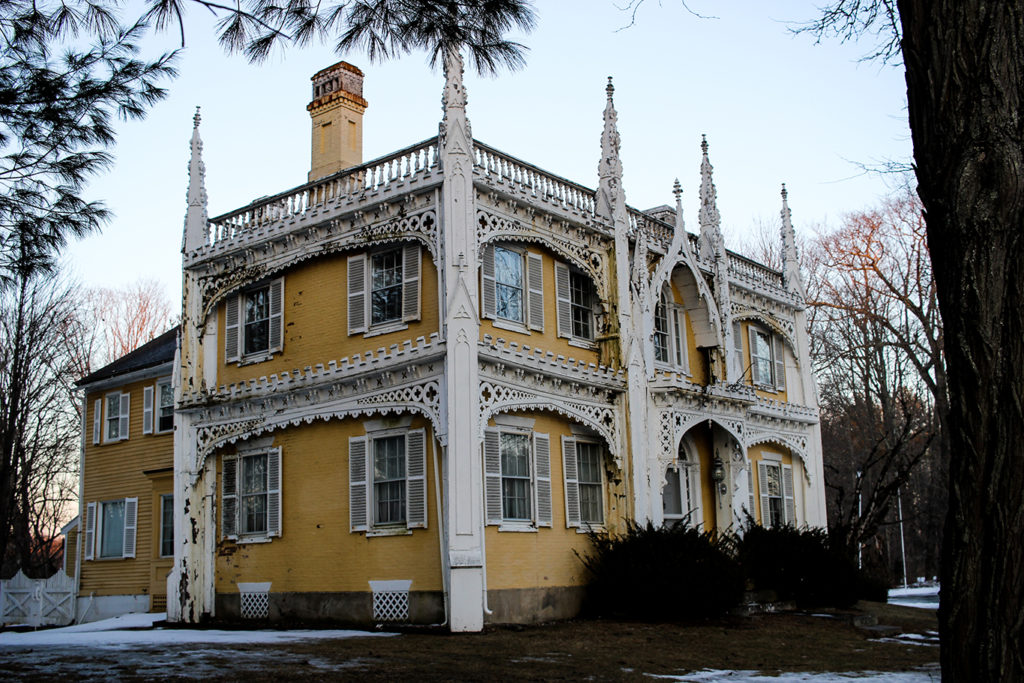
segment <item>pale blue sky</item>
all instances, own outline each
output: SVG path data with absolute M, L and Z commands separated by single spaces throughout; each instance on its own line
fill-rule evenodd
M 902 69 L 857 61 L 869 46 L 824 44 L 788 32 L 786 23 L 814 17 L 814 2 L 802 0 L 779 2 L 689 0 L 692 9 L 718 18 L 697 19 L 674 0 L 646 0 L 633 27 L 612 0 L 539 0 L 537 30 L 522 40 L 530 47 L 525 70 L 491 79 L 467 76 L 468 112 L 476 139 L 586 186 L 595 186 L 607 75 L 614 76 L 627 201 L 642 209 L 672 202 L 672 180 L 681 180 L 687 227 L 696 231 L 701 133 L 708 135 L 722 221 L 735 246 L 757 222 L 774 220 L 779 213 L 779 183 L 786 182 L 798 231 L 875 203 L 887 190 L 884 178 L 863 174 L 852 162 L 907 161 L 911 152 Z M 371 64 L 363 54 L 335 55 L 330 46 L 288 51 L 254 67 L 239 56 L 226 57 L 212 37 L 212 21 L 196 7 L 191 14 L 179 78 L 169 84 L 170 94 L 144 121 L 120 124 L 115 168 L 90 186 L 89 197 L 104 200 L 117 216 L 102 232 L 71 245 L 67 260 L 85 286 L 119 286 L 147 276 L 163 282 L 173 302 L 180 292 L 180 251 L 193 111 L 200 104 L 210 216 L 304 183 L 310 162 L 309 77 L 316 71 L 343 58 L 365 71 L 364 159 L 372 159 L 436 134 L 440 117 L 441 73 L 430 70 L 422 53 L 384 64 Z M 174 35 L 163 40 L 173 48 Z

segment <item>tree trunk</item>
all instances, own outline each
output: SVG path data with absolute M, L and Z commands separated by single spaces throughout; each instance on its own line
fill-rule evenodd
M 944 325 L 950 397 L 949 432 L 951 450 L 949 504 L 943 551 L 940 623 L 943 680 L 952 681 L 1024 681 L 1024 650 L 1021 637 L 1024 620 L 1024 367 L 1024 122 L 1021 109 L 1024 80 L 1024 0 L 900 0 L 909 112 L 920 193 L 925 209 L 929 243 Z

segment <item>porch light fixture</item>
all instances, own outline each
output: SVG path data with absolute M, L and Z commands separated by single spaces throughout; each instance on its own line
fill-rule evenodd
M 713 463 L 711 475 L 712 480 L 717 486 L 721 494 L 724 495 L 727 489 L 724 483 L 725 475 L 723 460 L 716 453 Z

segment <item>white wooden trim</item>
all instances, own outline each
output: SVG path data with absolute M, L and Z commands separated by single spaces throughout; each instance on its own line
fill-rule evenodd
M 570 284 L 570 270 L 566 264 L 556 262 L 554 266 L 555 278 L 557 330 L 557 336 L 565 338 L 572 337 L 571 297 Z
M 406 512 L 407 528 L 427 528 L 426 456 L 426 438 L 424 429 L 409 430 L 406 436 L 406 500 L 407 508 Z
M 240 324 L 241 294 L 232 294 L 227 297 L 225 301 L 225 362 L 237 362 L 240 358 Z
M 130 497 L 124 499 L 124 521 L 122 558 L 134 558 L 136 554 L 137 521 L 138 509 L 138 497 Z
M 119 409 L 119 440 L 126 440 L 129 438 L 130 416 L 130 393 L 125 392 L 120 394 Z
M 102 417 L 104 402 L 104 398 L 94 400 L 93 440 L 93 444 L 98 446 L 101 442 L 103 431 L 103 421 Z
M 543 258 L 541 254 L 534 252 L 527 252 L 526 258 L 527 312 L 528 325 L 531 330 L 544 331 L 543 264 Z
M 580 511 L 578 481 L 577 439 L 569 437 L 562 436 L 563 477 L 565 497 L 566 528 L 580 527 Z
M 348 308 L 348 335 L 366 332 L 368 328 L 367 299 L 366 291 L 367 285 L 367 260 L 365 254 L 361 253 L 349 256 L 347 263 L 347 274 L 348 290 L 347 294 Z
M 536 504 L 535 519 L 538 527 L 552 527 L 552 505 L 550 455 L 550 438 L 548 434 L 533 433 L 533 448 L 536 496 L 535 497 Z
M 154 430 L 154 386 L 144 386 L 143 411 L 143 434 L 152 434 Z
M 86 516 L 84 528 L 84 559 L 90 561 L 94 559 L 95 551 L 95 539 L 96 515 L 97 503 L 91 502 L 86 505 Z
M 269 310 L 268 333 L 268 344 L 267 353 L 281 352 L 283 348 L 283 312 L 284 278 L 280 277 L 270 282 L 268 290 Z
M 238 516 L 237 475 L 238 459 L 236 455 L 223 455 L 222 462 L 221 491 L 221 537 L 233 539 L 238 537 Z
M 496 315 L 496 281 L 494 251 L 494 245 L 488 244 L 484 249 L 481 265 L 482 297 L 482 317 L 494 319 Z
M 494 429 L 486 429 L 484 434 L 483 447 L 484 470 L 485 476 L 486 521 L 487 525 L 501 524 L 503 516 L 502 499 L 500 442 L 499 432 Z
M 350 532 L 365 531 L 369 528 L 368 515 L 369 502 L 368 497 L 368 440 L 366 436 L 349 437 L 348 457 L 349 461 L 349 506 Z
M 282 532 L 281 477 L 281 448 L 277 447 L 267 450 L 267 536 L 272 537 L 280 537 Z
M 403 247 L 402 317 L 403 322 L 419 320 L 421 316 L 421 267 L 422 259 L 420 245 L 416 243 L 410 243 Z

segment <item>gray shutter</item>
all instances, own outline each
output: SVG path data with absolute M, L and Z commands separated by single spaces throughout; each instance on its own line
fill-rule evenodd
M 124 527 L 123 532 L 123 558 L 134 558 L 136 554 L 137 520 L 138 506 L 138 497 L 124 499 L 125 507 Z
M 123 393 L 120 395 L 119 414 L 119 440 L 126 440 L 129 438 L 130 410 L 130 393 Z
M 404 246 L 403 251 L 403 277 L 402 288 L 403 308 L 402 318 L 405 322 L 419 320 L 421 315 L 420 309 L 421 269 L 421 251 L 418 243 L 412 243 Z
M 144 389 L 143 414 L 143 434 L 152 434 L 153 430 L 154 404 L 154 386 L 146 386 Z
M 685 319 L 685 314 L 683 309 L 677 306 L 673 306 L 670 310 L 673 322 L 676 357 L 676 365 L 680 367 L 684 373 L 689 373 Z
M 282 519 L 281 508 L 281 447 L 271 449 L 268 453 L 267 481 L 268 493 L 267 503 L 268 517 L 267 524 L 268 536 L 281 536 Z
M 767 528 L 770 524 L 770 508 L 768 495 L 767 476 L 767 465 L 764 461 L 758 463 L 758 471 L 761 508 L 761 525 Z
M 570 279 L 570 271 L 567 265 L 560 263 L 554 263 L 555 276 L 557 327 L 557 336 L 568 338 L 572 336 L 571 304 Z
M 755 514 L 755 499 L 753 483 L 753 470 L 751 465 L 748 461 L 746 468 L 748 483 L 748 489 L 749 501 L 747 511 L 751 518 L 753 518 Z
M 777 391 L 785 391 L 786 387 L 785 370 L 785 348 L 783 339 L 781 335 L 775 334 L 772 337 L 774 344 L 775 382 Z
M 241 295 L 235 294 L 231 294 L 225 301 L 225 361 L 228 362 L 238 361 L 240 357 L 240 346 L 239 342 L 240 322 L 240 301 Z
M 793 469 L 791 465 L 782 465 L 782 471 L 785 517 L 786 523 L 796 526 L 797 522 L 795 512 Z
M 493 245 L 487 244 L 484 249 L 481 269 L 482 273 L 482 305 L 483 307 L 482 316 L 486 318 L 494 318 L 496 314 L 496 287 L 495 272 L 494 249 Z
M 757 329 L 753 326 L 749 326 L 748 329 L 750 354 L 751 376 L 751 383 L 757 386 L 760 370 L 760 365 L 759 360 L 755 353 L 757 342 Z
M 408 432 L 406 436 L 406 493 L 407 507 L 406 516 L 408 528 L 427 528 L 426 488 L 425 429 L 416 429 Z
M 102 424 L 102 415 L 103 403 L 102 399 L 96 399 L 94 402 L 93 438 L 93 444 L 96 445 L 101 442 Z
M 529 310 L 529 327 L 534 330 L 543 331 L 544 327 L 543 275 L 543 258 L 541 254 L 532 252 L 527 252 L 527 279 Z
M 222 501 L 221 518 L 221 524 L 222 536 L 226 538 L 237 538 L 238 511 L 237 488 L 237 457 L 233 455 L 224 455 L 222 462 L 221 497 Z
M 366 254 L 358 254 L 349 257 L 347 262 L 348 298 L 348 334 L 364 333 L 367 329 L 366 318 Z
M 284 278 L 277 278 L 270 283 L 269 288 L 269 307 L 270 311 L 269 322 L 269 341 L 268 352 L 280 352 L 283 348 L 283 294 Z
M 536 518 L 537 526 L 552 527 L 551 473 L 550 460 L 550 439 L 548 434 L 533 434 L 536 486 Z
M 564 477 L 566 515 L 566 528 L 580 527 L 580 513 L 578 479 L 578 468 L 576 439 L 562 436 L 562 453 Z
M 484 457 L 486 512 L 486 524 L 500 524 L 503 518 L 502 501 L 500 439 L 499 434 L 496 430 L 486 429 L 484 436 Z
M 349 437 L 349 498 L 350 526 L 351 532 L 368 530 L 367 507 L 367 439 L 364 435 L 359 437 Z
M 742 336 L 742 321 L 733 321 L 733 341 L 734 363 L 738 374 L 734 381 L 741 382 L 745 375 L 745 364 L 743 355 Z
M 94 554 L 95 540 L 96 512 L 97 504 L 94 502 L 87 504 L 86 509 L 85 518 L 83 526 L 84 530 L 84 560 L 94 560 Z

